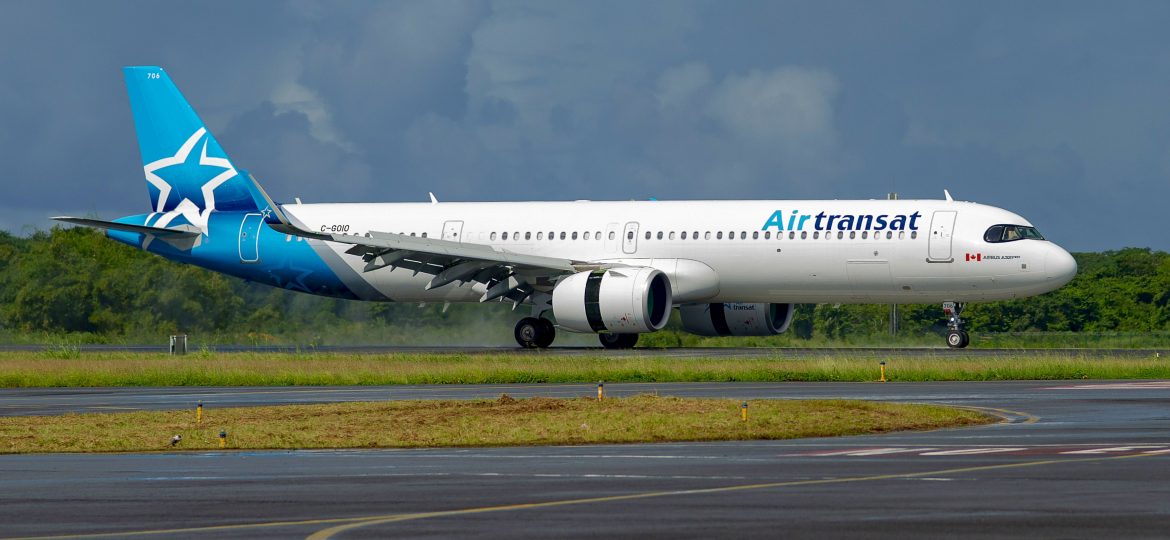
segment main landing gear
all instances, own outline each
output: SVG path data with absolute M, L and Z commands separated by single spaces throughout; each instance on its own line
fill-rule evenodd
M 634 347 L 638 341 L 639 335 L 635 333 L 631 334 L 603 333 L 599 335 L 599 340 L 605 349 L 629 349 Z
M 555 338 L 555 328 L 552 322 L 547 319 L 531 317 L 526 317 L 517 322 L 514 332 L 515 339 L 521 347 L 528 348 L 546 348 L 550 346 Z
M 955 349 L 967 347 L 970 341 L 969 335 L 964 328 L 964 322 L 960 317 L 964 307 L 964 303 L 950 302 L 943 302 L 943 309 L 948 318 L 948 331 L 946 335 L 946 340 L 948 347 Z

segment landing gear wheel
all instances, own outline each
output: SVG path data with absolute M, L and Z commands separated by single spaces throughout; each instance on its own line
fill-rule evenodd
M 946 335 L 946 340 L 948 347 L 955 349 L 966 348 L 970 342 L 970 337 L 964 328 L 964 322 L 960 316 L 965 306 L 963 303 L 953 302 L 943 302 L 943 308 L 944 312 L 948 317 L 948 331 Z
M 516 324 L 514 331 L 514 336 L 518 344 L 524 348 L 535 348 L 539 346 L 538 340 L 541 336 L 541 324 L 540 320 L 533 317 L 525 317 Z
M 539 323 L 539 331 L 537 335 L 536 347 L 541 348 L 547 348 L 552 344 L 555 339 L 556 333 L 555 327 L 551 321 L 547 319 L 537 319 Z
M 638 340 L 639 334 L 626 334 L 604 333 L 599 335 L 599 340 L 605 349 L 629 349 L 634 347 Z

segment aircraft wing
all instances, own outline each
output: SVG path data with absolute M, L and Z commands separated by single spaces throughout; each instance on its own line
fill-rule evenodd
M 265 222 L 273 229 L 283 233 L 308 238 L 351 245 L 346 254 L 361 257 L 365 264 L 363 271 L 368 272 L 384 268 L 402 268 L 434 276 L 426 286 L 428 290 L 459 282 L 477 282 L 487 287 L 480 302 L 501 298 L 511 299 L 517 306 L 540 288 L 549 289 L 560 276 L 598 268 L 596 264 L 559 258 L 520 254 L 499 250 L 487 245 L 418 237 L 393 233 L 372 231 L 365 235 L 329 234 L 308 230 L 291 219 L 281 206 L 276 204 L 252 176 L 247 174 L 247 185 L 258 208 L 264 208 Z
M 501 298 L 507 298 L 518 304 L 528 298 L 539 288 L 551 287 L 554 280 L 561 276 L 597 268 L 596 264 L 559 258 L 513 253 L 499 250 L 487 245 L 452 241 L 373 231 L 365 235 L 328 234 L 309 231 L 295 225 L 281 212 L 272 215 L 279 223 L 269 223 L 274 229 L 287 234 L 351 245 L 346 254 L 361 257 L 365 264 L 364 273 L 384 268 L 401 268 L 434 276 L 426 286 L 428 290 L 456 282 L 476 282 L 484 284 L 486 291 L 481 298 L 481 302 Z

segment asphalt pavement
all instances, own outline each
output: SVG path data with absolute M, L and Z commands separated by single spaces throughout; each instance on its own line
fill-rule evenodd
M 1170 381 L 1045 381 L 1041 382 L 606 384 L 607 395 L 648 393 L 744 399 L 853 398 L 979 407 L 1004 419 L 1001 423 L 982 427 L 843 438 L 775 441 L 458 449 L 304 451 L 0 456 L 0 536 L 90 535 L 255 538 L 441 538 L 720 537 L 863 538 L 958 537 L 1164 538 L 1170 529 Z M 329 388 L 162 388 L 0 390 L 0 415 L 182 408 L 202 399 L 207 407 L 362 400 L 591 395 L 596 385 L 493 385 Z

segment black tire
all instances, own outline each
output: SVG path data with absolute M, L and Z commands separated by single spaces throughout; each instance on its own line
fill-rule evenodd
M 599 340 L 605 349 L 629 349 L 634 347 L 638 340 L 639 334 L 626 334 L 604 333 L 599 335 Z
M 514 331 L 514 336 L 518 344 L 524 348 L 536 348 L 538 345 L 538 340 L 541 334 L 541 325 L 540 320 L 532 317 L 525 317 L 516 324 Z
M 962 342 L 959 348 L 965 348 L 969 345 L 970 341 L 970 337 L 969 333 L 965 331 L 961 331 L 962 337 Z
M 538 319 L 539 327 L 538 337 L 536 341 L 536 347 L 541 348 L 547 348 L 554 342 L 556 335 L 556 331 L 555 327 L 551 321 L 547 319 Z
M 953 349 L 957 349 L 965 347 L 967 344 L 967 339 L 964 339 L 965 332 L 950 330 L 946 336 L 946 342 L 948 346 Z

